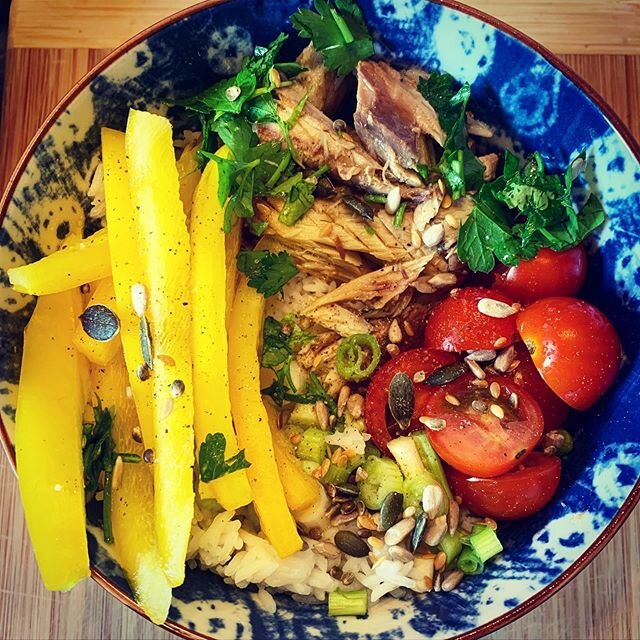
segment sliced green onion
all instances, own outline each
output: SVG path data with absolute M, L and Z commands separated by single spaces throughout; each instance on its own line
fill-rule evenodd
M 345 379 L 358 382 L 366 379 L 370 377 L 377 367 L 380 361 L 381 353 L 380 347 L 375 336 L 368 334 L 356 334 L 341 341 L 336 354 L 336 368 L 341 377 Z
M 439 546 L 440 550 L 446 554 L 446 564 L 449 565 L 461 554 L 462 548 L 462 544 L 460 535 L 457 531 L 452 534 L 447 533 L 440 543 Z
M 489 526 L 474 525 L 472 533 L 468 540 L 469 544 L 481 561 L 484 562 L 503 551 L 503 547 L 496 534 Z
M 318 428 L 311 427 L 302 433 L 302 439 L 297 446 L 297 456 L 301 459 L 315 462 L 319 464 L 324 460 L 327 447 L 325 440 L 326 432 Z
M 401 227 L 403 223 L 405 213 L 407 206 L 407 201 L 402 201 L 399 206 L 395 214 L 394 219 L 394 227 Z
M 459 570 L 468 575 L 476 575 L 482 573 L 484 569 L 484 562 L 482 561 L 471 547 L 465 547 L 460 554 L 458 558 L 457 566 Z
M 366 615 L 368 606 L 368 596 L 366 590 L 343 591 L 339 590 L 330 593 L 328 597 L 328 612 L 330 616 L 354 615 L 355 616 Z
M 347 465 L 339 466 L 334 463 L 331 463 L 326 473 L 322 478 L 322 482 L 326 484 L 340 484 L 346 482 L 351 472 L 350 468 Z
M 105 476 L 103 494 L 103 530 L 105 543 L 110 544 L 114 542 L 111 513 L 112 499 L 113 468 L 110 464 L 108 468 L 105 467 Z
M 364 200 L 368 202 L 376 203 L 385 204 L 387 200 L 387 196 L 386 195 L 378 194 L 368 194 L 364 195 Z
M 420 456 L 426 468 L 440 484 L 444 490 L 449 500 L 453 500 L 453 496 L 444 472 L 440 459 L 431 444 L 425 432 L 420 431 L 412 433 L 412 435 Z

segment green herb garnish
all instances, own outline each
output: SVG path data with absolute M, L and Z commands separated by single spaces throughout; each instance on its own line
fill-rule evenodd
M 237 260 L 238 269 L 247 276 L 249 285 L 256 289 L 266 297 L 272 296 L 279 292 L 286 283 L 298 273 L 290 255 L 285 251 L 274 253 L 264 250 L 253 251 L 243 250 L 238 253 Z
M 311 9 L 300 9 L 291 16 L 291 22 L 302 38 L 311 39 L 316 50 L 323 56 L 324 64 L 328 69 L 337 71 L 341 76 L 351 72 L 359 61 L 371 57 L 374 53 L 373 39 L 367 27 L 361 10 L 353 0 L 333 0 L 335 1 L 316 0 L 314 4 L 315 12 Z
M 572 184 L 585 157 L 584 152 L 573 160 L 563 175 L 547 175 L 541 154 L 534 153 L 520 170 L 517 158 L 507 150 L 505 157 L 503 174 L 490 183 L 484 184 L 474 198 L 475 205 L 469 217 L 460 229 L 458 241 L 458 254 L 460 259 L 467 264 L 472 271 L 489 272 L 494 267 L 496 259 L 509 267 L 515 265 L 521 260 L 534 258 L 540 248 L 549 248 L 556 251 L 561 251 L 577 245 L 604 222 L 606 216 L 603 207 L 595 195 L 591 194 L 578 213 L 574 209 L 572 198 Z
M 90 494 L 95 494 L 99 487 L 100 474 L 104 471 L 103 526 L 105 543 L 114 543 L 111 515 L 111 499 L 112 493 L 113 471 L 117 458 L 120 457 L 124 463 L 138 463 L 142 459 L 137 454 L 116 452 L 112 434 L 113 425 L 115 418 L 115 409 L 104 409 L 98 397 L 97 405 L 93 407 L 94 417 L 94 423 L 84 423 L 83 428 L 82 452 L 84 472 L 85 491 Z
M 245 458 L 245 451 L 241 450 L 232 457 L 225 459 L 226 441 L 225 436 L 218 432 L 213 434 L 207 434 L 205 441 L 201 444 L 198 459 L 198 463 L 201 481 L 206 483 L 221 477 L 252 466 Z

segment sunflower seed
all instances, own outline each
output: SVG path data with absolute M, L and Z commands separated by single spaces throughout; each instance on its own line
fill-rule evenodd
M 489 317 L 496 318 L 505 318 L 515 314 L 518 310 L 511 305 L 491 298 L 482 298 L 478 301 L 477 308 L 480 313 Z
M 422 498 L 422 503 L 423 509 L 429 519 L 434 519 L 443 507 L 445 495 L 441 486 L 436 484 L 426 485 L 423 491 Z
M 391 215 L 395 214 L 399 207 L 401 203 L 401 195 L 399 186 L 394 186 L 389 192 L 386 199 L 385 208 L 386 212 Z
M 496 348 L 501 348 L 507 345 L 508 341 L 507 337 L 502 336 L 504 337 L 500 337 L 495 341 L 493 346 Z
M 380 528 L 384 531 L 388 530 L 398 521 L 402 514 L 403 506 L 403 495 L 398 492 L 390 492 L 385 496 L 380 509 Z
M 356 470 L 355 477 L 356 482 L 360 482 L 365 480 L 368 476 L 368 474 L 362 467 L 358 467 Z
M 446 564 L 446 553 L 441 551 L 436 556 L 434 560 L 434 568 L 437 572 L 438 571 L 442 570 Z
M 422 240 L 425 246 L 431 248 L 436 246 L 441 243 L 444 237 L 444 227 L 442 223 L 437 223 L 432 225 L 425 230 L 422 235 Z
M 441 573 L 437 573 L 433 584 L 433 590 L 436 592 L 440 592 L 441 590 L 442 575 Z
M 498 372 L 504 373 L 509 370 L 510 367 L 515 358 L 515 348 L 511 345 L 500 353 L 496 359 L 493 366 Z
M 131 298 L 134 311 L 138 317 L 141 317 L 145 314 L 147 306 L 147 293 L 144 284 L 140 283 L 136 283 L 131 286 Z
M 337 411 L 338 417 L 342 417 L 345 408 L 348 400 L 351 393 L 351 389 L 349 385 L 343 385 L 340 390 L 337 401 Z
M 460 515 L 460 506 L 455 500 L 451 500 L 449 504 L 449 510 L 447 516 L 448 531 L 452 535 L 454 534 L 458 526 Z
M 346 410 L 356 421 L 362 417 L 364 410 L 364 398 L 361 394 L 355 393 L 350 395 L 346 404 Z
M 403 512 L 402 515 L 403 518 L 411 517 L 415 516 L 416 512 L 416 507 L 412 506 L 408 506 Z
M 495 350 L 476 350 L 468 353 L 466 359 L 478 362 L 488 362 L 494 360 L 496 356 Z
M 465 362 L 474 376 L 478 379 L 483 380 L 486 378 L 486 374 L 480 365 L 475 361 L 465 357 Z
M 79 318 L 84 331 L 88 336 L 97 341 L 102 342 L 108 342 L 117 336 L 120 330 L 120 323 L 118 318 L 114 312 L 106 306 L 101 304 L 94 304 L 86 308 Z
M 444 385 L 456 379 L 466 373 L 467 367 L 464 362 L 460 362 L 454 364 L 441 367 L 437 369 L 427 377 L 426 382 L 430 385 Z
M 335 546 L 348 555 L 355 557 L 366 557 L 369 552 L 369 547 L 366 542 L 350 531 L 343 530 L 336 533 L 334 537 Z
M 112 489 L 115 491 L 120 487 L 123 473 L 124 464 L 121 456 L 117 456 L 113 467 L 112 476 Z
M 398 561 L 404 563 L 411 562 L 414 558 L 412 553 L 406 549 L 402 547 L 397 545 L 392 545 L 388 550 L 389 555 L 392 560 Z
M 389 387 L 389 397 L 388 402 L 391 414 L 402 430 L 406 429 L 409 425 L 413 414 L 415 403 L 415 392 L 413 382 L 406 373 L 398 372 L 394 376 Z
M 381 539 L 374 536 L 368 536 L 367 541 L 370 546 L 374 551 L 383 549 L 385 546 L 384 542 Z
M 325 403 L 321 400 L 317 400 L 315 403 L 315 411 L 317 420 L 319 425 L 322 430 L 327 430 L 329 423 L 329 412 L 327 407 Z
M 437 546 L 442 540 L 446 534 L 448 529 L 447 520 L 447 515 L 443 515 L 437 517 L 430 522 L 425 533 L 425 541 L 428 546 Z
M 384 542 L 389 546 L 397 545 L 409 535 L 415 526 L 415 519 L 411 518 L 405 518 L 386 531 L 384 538 Z
M 464 576 L 463 572 L 459 570 L 454 570 L 448 574 L 446 578 L 443 580 L 441 585 L 442 591 L 447 592 L 451 591 L 457 587 L 462 580 Z
M 440 431 L 446 427 L 446 422 L 444 419 L 431 417 L 427 416 L 422 416 L 418 419 L 421 424 L 423 424 L 429 429 L 433 431 Z
M 335 559 L 340 557 L 341 553 L 340 549 L 335 545 L 329 542 L 323 541 L 314 545 L 314 550 L 318 552 L 321 555 L 329 559 Z
M 391 342 L 396 344 L 402 342 L 402 332 L 397 319 L 393 319 L 389 327 L 388 332 L 388 337 Z

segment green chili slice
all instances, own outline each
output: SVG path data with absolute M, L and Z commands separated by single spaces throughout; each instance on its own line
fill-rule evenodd
M 356 334 L 342 340 L 338 348 L 336 355 L 336 367 L 338 372 L 344 379 L 358 382 L 366 379 L 370 377 L 377 367 L 380 361 L 381 353 L 380 347 L 375 337 L 369 334 Z

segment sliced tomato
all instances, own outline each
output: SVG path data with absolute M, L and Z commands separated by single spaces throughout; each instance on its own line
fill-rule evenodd
M 516 353 L 515 357 L 519 364 L 513 371 L 509 373 L 515 382 L 524 389 L 536 400 L 543 414 L 545 432 L 550 430 L 557 429 L 565 422 L 570 412 L 570 408 L 562 399 L 557 396 L 545 382 L 536 368 L 526 347 L 522 342 L 517 342 L 515 346 Z
M 542 298 L 554 296 L 575 296 L 582 287 L 587 273 L 587 259 L 584 247 L 580 245 L 561 252 L 557 252 L 547 248 L 540 249 L 533 260 L 523 260 L 513 267 L 508 268 L 501 273 L 496 273 L 493 286 L 519 302 L 527 304 Z
M 533 450 L 543 433 L 543 416 L 535 400 L 509 377 L 486 377 L 489 384 L 496 383 L 499 388 L 499 398 L 494 398 L 490 390 L 494 387 L 480 388 L 474 376 L 467 374 L 450 383 L 438 388 L 427 397 L 422 408 L 422 416 L 438 418 L 444 421 L 445 427 L 437 431 L 427 429 L 428 436 L 435 450 L 443 460 L 461 472 L 478 477 L 493 477 L 504 473 L 516 466 Z
M 440 367 L 454 363 L 458 360 L 454 355 L 440 351 L 429 349 L 419 348 L 403 352 L 396 357 L 379 368 L 374 375 L 368 388 L 365 400 L 364 415 L 368 431 L 371 435 L 374 443 L 383 452 L 387 452 L 387 443 L 395 437 L 401 435 L 395 422 L 391 416 L 388 407 L 389 386 L 396 373 L 404 371 L 411 379 L 418 371 L 423 371 L 427 377 Z M 422 397 L 428 392 L 424 384 L 416 385 L 416 412 L 422 403 Z M 416 417 L 423 414 L 417 413 Z M 424 428 L 420 424 L 418 428 Z
M 427 322 L 425 333 L 425 347 L 447 351 L 461 352 L 466 350 L 487 349 L 504 346 L 512 343 L 516 335 L 515 314 L 504 318 L 492 317 L 480 312 L 478 305 L 481 299 L 485 298 L 512 305 L 512 299 L 500 292 L 480 287 L 470 287 L 461 289 L 454 289 L 449 296 L 437 306 Z
M 612 383 L 619 369 L 621 360 L 621 347 L 616 331 L 603 313 L 585 301 L 564 297 L 554 297 L 540 300 L 532 304 L 520 313 L 517 320 L 518 331 L 531 355 L 534 364 L 549 387 L 570 406 L 576 409 L 585 410 L 601 397 Z
M 474 514 L 501 520 L 514 520 L 529 516 L 540 510 L 551 500 L 559 485 L 561 468 L 560 459 L 554 456 L 547 456 L 535 450 L 515 468 L 504 474 L 493 478 L 479 478 L 466 475 L 450 467 L 446 468 L 446 475 L 453 493 L 462 499 L 462 503 Z

